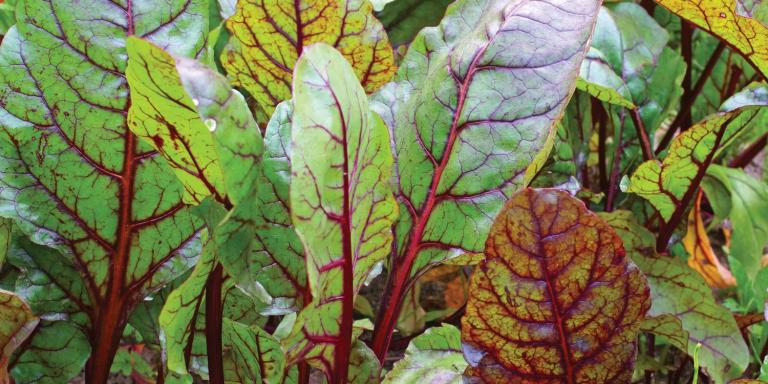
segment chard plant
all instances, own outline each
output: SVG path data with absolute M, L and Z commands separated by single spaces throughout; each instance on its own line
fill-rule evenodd
M 5 0 L 0 11 L 0 382 L 19 383 L 310 383 L 758 383 L 768 379 L 768 173 L 763 154 L 768 136 L 768 3 L 757 0 L 566 0 L 196 0 L 159 2 L 142 0 Z

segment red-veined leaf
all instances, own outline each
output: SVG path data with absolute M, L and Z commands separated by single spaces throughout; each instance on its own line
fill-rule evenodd
M 125 77 L 126 59 L 125 40 L 130 35 L 141 36 L 182 56 L 193 56 L 204 48 L 204 35 L 207 31 L 207 2 L 162 2 L 130 0 L 124 2 L 98 1 L 93 2 L 28 0 L 18 4 L 17 20 L 24 20 L 7 34 L 0 49 L 0 125 L 1 133 L 3 215 L 17 219 L 22 229 L 39 243 L 54 246 L 71 258 L 81 274 L 91 301 L 96 304 L 88 314 L 91 321 L 90 342 L 95 347 L 85 375 L 94 382 L 105 382 L 131 307 L 149 291 L 171 280 L 189 266 L 183 260 L 199 252 L 196 234 L 199 223 L 184 206 L 181 200 L 182 189 L 162 159 L 128 130 L 126 116 L 130 104 L 129 89 Z
M 398 184 L 396 192 L 401 214 L 395 229 L 396 244 L 389 281 L 380 309 L 372 346 L 379 358 L 383 360 L 400 310 L 401 298 L 415 279 L 431 265 L 463 254 L 480 252 L 494 218 L 509 195 L 529 181 L 546 159 L 556 133 L 555 126 L 572 94 L 600 5 L 598 0 L 555 1 L 545 0 L 504 1 L 500 0 L 459 1 L 450 6 L 440 26 L 422 30 L 410 46 L 397 75 L 398 82 L 383 89 L 374 106 L 391 127 Z
M 225 22 L 232 36 L 221 58 L 224 67 L 235 84 L 244 88 L 253 96 L 266 113 L 271 115 L 277 104 L 291 97 L 291 85 L 293 69 L 304 48 L 315 43 L 326 43 L 338 49 L 352 65 L 355 74 L 368 92 L 376 90 L 391 78 L 395 70 L 393 52 L 381 23 L 373 15 L 371 4 L 366 0 L 307 0 L 285 1 L 242 0 L 237 3 L 236 13 Z
M 462 321 L 462 337 L 470 382 L 487 383 L 625 383 L 631 380 L 636 351 L 636 338 L 640 323 L 650 306 L 648 285 L 637 267 L 627 259 L 621 240 L 610 226 L 595 214 L 587 210 L 582 202 L 563 191 L 526 189 L 513 195 L 493 224 L 486 246 L 486 260 L 479 265 L 472 276 L 466 313 Z
M 331 383 L 363 378 L 358 370 L 350 370 L 350 353 L 353 347 L 352 332 L 354 297 L 370 274 L 390 251 L 392 239 L 391 226 L 397 214 L 397 207 L 389 184 L 392 165 L 389 135 L 382 119 L 368 108 L 367 96 L 356 78 L 351 66 L 338 51 L 325 44 L 317 44 L 305 49 L 296 66 L 294 77 L 294 108 L 292 129 L 291 160 L 292 175 L 290 193 L 292 220 L 306 251 L 308 280 L 313 300 L 299 313 L 292 335 L 285 341 L 290 363 L 303 359 L 323 370 Z

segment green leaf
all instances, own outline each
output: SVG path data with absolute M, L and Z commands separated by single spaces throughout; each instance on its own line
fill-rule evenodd
M 39 318 L 35 317 L 30 308 L 17 294 L 4 290 L 0 290 L 0 352 L 0 379 L 8 383 L 8 364 L 12 353 L 23 343 L 38 324 Z
M 27 383 L 56 384 L 68 381 L 80 373 L 91 351 L 88 332 L 91 322 L 88 314 L 93 312 L 93 305 L 88 295 L 85 283 L 70 259 L 49 248 L 37 245 L 25 240 L 19 240 L 9 256 L 9 263 L 18 268 L 21 272 L 16 284 L 16 289 L 28 303 L 34 315 L 42 319 L 36 329 L 15 359 L 11 373 L 18 383 Z
M 13 220 L 0 217 L 0 269 L 4 265 L 7 255 L 11 247 L 13 229 L 14 225 Z
M 628 192 L 634 193 L 648 200 L 659 212 L 665 221 L 669 221 L 674 213 L 682 214 L 684 207 L 678 208 L 680 204 L 691 199 L 693 193 L 717 154 L 733 142 L 759 113 L 759 108 L 768 104 L 768 97 L 764 95 L 743 102 L 735 99 L 730 105 L 738 108 L 715 115 L 693 126 L 675 138 L 662 162 L 651 160 L 640 165 L 631 177 Z
M 598 99 L 609 103 L 628 108 L 634 108 L 636 107 L 631 100 L 632 97 L 623 79 L 617 75 L 607 62 L 604 55 L 597 48 L 591 46 L 582 64 L 580 72 L 580 76 L 577 82 L 577 88 L 588 93 Z
M 2 39 L 1 37 L 6 34 L 9 30 L 16 22 L 15 13 L 17 0 L 6 0 L 0 4 L 0 40 Z
M 136 138 L 127 127 L 126 116 L 130 103 L 130 91 L 124 74 L 127 60 L 125 41 L 128 35 L 138 35 L 181 56 L 192 56 L 203 49 L 207 27 L 207 2 L 169 2 L 133 1 L 129 10 L 121 3 L 99 0 L 90 2 L 26 0 L 17 5 L 17 18 L 24 21 L 9 31 L 0 48 L 0 155 L 4 160 L 0 166 L 0 215 L 16 219 L 20 228 L 36 242 L 55 247 L 72 260 L 85 283 L 90 301 L 100 303 L 100 308 L 91 308 L 87 333 L 94 347 L 90 378 L 96 382 L 106 380 L 110 363 L 132 305 L 151 291 L 172 280 L 186 269 L 199 251 L 197 236 L 199 223 L 182 204 L 182 189 L 167 166 L 150 147 Z
M 657 3 L 684 19 L 694 24 L 700 28 L 714 35 L 731 46 L 757 67 L 764 76 L 768 76 L 768 27 L 755 19 L 741 16 L 737 12 L 736 1 L 706 0 L 695 2 L 684 0 L 657 0 Z
M 748 350 L 738 327 L 731 313 L 716 302 L 709 287 L 700 275 L 689 267 L 681 260 L 673 257 L 655 255 L 653 251 L 655 243 L 654 235 L 640 225 L 634 222 L 632 213 L 628 211 L 617 211 L 600 215 L 614 227 L 621 238 L 629 255 L 645 275 L 651 288 L 652 305 L 649 313 L 650 317 L 673 316 L 679 319 L 680 328 L 676 330 L 668 328 L 672 325 L 667 323 L 661 336 L 688 334 L 687 353 L 692 356 L 697 344 L 701 343 L 702 347 L 699 356 L 700 364 L 717 384 L 724 383 L 726 379 L 737 377 L 746 367 L 749 361 Z
M 638 108 L 645 129 L 652 135 L 672 110 L 676 104 L 682 92 L 680 85 L 685 71 L 685 65 L 680 55 L 665 47 L 670 35 L 638 4 L 630 3 L 620 3 L 603 7 L 599 15 L 590 50 L 581 68 L 579 88 L 588 92 L 598 99 L 626 108 Z M 626 131 L 630 138 L 634 137 L 635 129 L 627 127 Z
M 761 260 L 764 248 L 768 242 L 768 185 L 760 180 L 748 175 L 742 169 L 732 169 L 716 165 L 712 165 L 706 174 L 724 185 L 730 193 L 730 207 L 729 216 L 733 228 L 730 249 L 730 255 L 738 260 L 748 276 L 749 281 L 740 282 L 740 288 L 749 290 L 761 268 Z M 749 303 L 750 310 L 760 310 L 764 300 L 758 299 L 756 303 Z M 768 297 L 768 292 L 756 292 L 759 298 Z
M 359 340 L 353 340 L 352 349 L 350 353 L 349 370 L 347 382 L 351 384 L 364 384 L 380 382 L 379 375 L 382 369 L 379 361 L 371 349 L 363 342 Z
M 386 5 L 377 15 L 387 32 L 389 39 L 393 46 L 397 46 L 410 43 L 421 29 L 425 27 L 438 25 L 445 12 L 446 8 L 453 2 L 450 0 L 395 0 Z
M 259 327 L 249 327 L 225 318 L 223 322 L 222 335 L 224 345 L 231 347 L 229 353 L 234 361 L 237 375 L 228 380 L 239 383 L 270 383 L 281 384 L 285 365 L 285 359 L 279 343 L 275 338 Z
M 427 383 L 463 384 L 463 373 L 467 365 L 462 353 L 460 329 L 448 324 L 443 324 L 442 326 L 429 328 L 422 334 L 414 338 L 409 344 L 402 359 L 396 362 L 394 366 L 384 379 L 383 384 L 412 383 L 422 382 Z
M 650 317 L 646 317 L 641 324 L 641 330 L 645 332 L 649 332 L 663 337 L 675 347 L 683 351 L 687 351 L 687 347 L 689 342 L 689 334 L 683 327 L 681 320 L 673 315 L 669 314 L 661 314 L 661 315 Z
M 738 54 L 728 50 L 724 50 L 709 74 L 700 93 L 693 103 L 691 115 L 693 121 L 699 121 L 718 110 L 727 97 L 731 96 L 729 91 L 740 89 L 747 85 L 750 79 L 756 75 L 756 71 L 747 60 Z M 719 42 L 718 38 L 706 33 L 695 33 L 693 37 L 693 51 L 692 78 L 697 79 L 702 75 L 707 64 L 714 54 Z
M 150 42 L 131 37 L 127 44 L 129 60 L 127 78 L 132 91 L 132 102 L 128 117 L 129 126 L 138 136 L 143 138 L 165 157 L 184 186 L 186 202 L 195 204 L 212 194 L 217 201 L 237 204 L 247 195 L 257 174 L 257 168 L 263 148 L 260 131 L 249 110 L 244 98 L 229 86 L 227 79 L 198 62 L 181 57 L 175 58 Z
M 469 363 L 466 374 L 477 382 L 488 383 L 526 382 L 532 377 L 545 377 L 547 383 L 621 383 L 631 381 L 640 323 L 651 305 L 648 286 L 642 274 L 633 263 L 626 258 L 621 239 L 607 223 L 586 208 L 582 202 L 566 192 L 552 189 L 525 189 L 513 195 L 495 221 L 486 245 L 485 261 L 477 266 L 471 279 L 465 315 L 462 320 L 462 338 L 465 357 Z
M 368 108 L 367 98 L 350 65 L 339 52 L 324 44 L 316 44 L 306 49 L 297 63 L 294 82 L 294 105 L 291 152 L 292 175 L 290 193 L 292 220 L 305 248 L 309 281 L 313 300 L 299 315 L 292 335 L 286 342 L 291 363 L 303 358 L 324 371 L 331 382 L 345 378 L 350 351 L 354 297 L 375 267 L 382 262 L 391 249 L 392 234 L 390 228 L 397 214 L 397 207 L 390 188 L 392 161 L 389 136 L 383 121 Z
M 164 341 L 164 347 L 168 370 L 179 375 L 188 375 L 187 366 L 191 344 L 190 338 L 195 332 L 197 318 L 204 307 L 205 287 L 208 277 L 216 264 L 214 247 L 210 246 L 211 241 L 207 240 L 203 248 L 203 252 L 189 278 L 170 294 L 160 313 L 159 322 Z
M 461 2 L 452 5 L 440 27 L 425 29 L 413 43 L 398 75 L 400 100 L 394 131 L 400 187 L 398 196 L 403 214 L 398 225 L 398 252 L 406 264 L 413 264 L 407 275 L 417 275 L 427 265 L 467 251 L 480 252 L 494 215 L 500 210 L 505 198 L 521 185 L 526 168 L 542 147 L 573 90 L 576 74 L 597 9 L 592 2 L 572 2 L 565 11 L 546 3 L 505 8 L 505 2 L 487 1 L 481 3 Z M 523 23 L 524 31 L 507 30 L 506 26 L 523 21 L 527 11 L 557 19 L 569 27 L 569 33 L 559 35 L 540 25 Z M 539 51 L 536 58 L 544 61 L 528 66 L 541 66 L 534 69 L 526 67 L 526 55 L 521 56 L 523 43 L 540 46 L 558 40 L 547 57 Z M 518 74 L 542 81 L 535 87 L 516 79 Z M 490 84 L 505 84 L 500 97 L 491 90 Z M 496 33 L 486 37 L 487 25 L 496 25 Z M 566 11 L 591 15 L 572 17 Z M 412 247 L 402 243 L 409 237 Z
M 290 3 L 254 0 L 243 0 L 238 2 L 236 12 L 225 24 L 232 34 L 230 42 L 222 55 L 222 63 L 235 86 L 243 87 L 259 104 L 267 114 L 271 114 L 278 103 L 291 97 L 291 77 L 295 64 L 305 48 L 315 43 L 325 43 L 335 46 L 353 65 L 354 73 L 368 92 L 372 92 L 387 82 L 395 72 L 394 55 L 382 26 L 374 17 L 371 4 L 365 0 L 337 0 L 321 1 L 299 0 Z
M 251 192 L 254 196 L 247 198 L 237 206 L 220 232 L 222 263 L 244 291 L 267 302 L 271 308 L 269 313 L 277 315 L 300 309 L 308 290 L 303 246 L 291 222 L 289 205 L 291 121 L 292 109 L 290 102 L 286 101 L 278 105 L 267 126 L 264 137 L 265 149 L 262 166 L 263 176 Z
M 502 0 L 460 1 L 450 5 L 440 26 L 422 30 L 411 45 L 398 73 L 397 84 L 383 89 L 375 108 L 391 126 L 397 167 L 397 196 L 401 214 L 395 230 L 397 240 L 391 264 L 394 284 L 383 307 L 388 313 L 382 321 L 394 326 L 400 307 L 399 299 L 411 281 L 432 265 L 468 253 L 480 253 L 493 220 L 508 196 L 532 179 L 536 167 L 540 167 L 548 154 L 546 144 L 552 145 L 557 123 L 573 91 L 581 62 L 586 50 L 599 7 L 596 1 L 580 0 L 562 4 L 549 1 L 511 3 Z M 390 330 L 380 328 L 373 343 L 382 345 Z

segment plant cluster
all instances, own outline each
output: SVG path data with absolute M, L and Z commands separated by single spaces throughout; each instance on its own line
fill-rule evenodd
M 768 169 L 763 159 L 768 133 L 768 3 L 757 0 L 669 0 L 645 1 L 553 0 L 88 0 L 5 0 L 0 11 L 0 382 L 31 383 L 106 382 L 165 383 L 619 383 L 757 383 L 768 379 Z M 423 292 L 439 270 L 452 277 L 441 306 L 426 308 Z

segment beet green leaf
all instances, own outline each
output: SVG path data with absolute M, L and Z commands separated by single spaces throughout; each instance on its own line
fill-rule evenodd
M 86 376 L 95 382 L 105 382 L 130 309 L 150 291 L 168 282 L 188 267 L 183 258 L 197 254 L 197 230 L 200 224 L 182 204 L 182 189 L 168 167 L 153 149 L 130 132 L 126 123 L 130 90 L 125 78 L 126 60 L 125 40 L 130 35 L 141 36 L 181 56 L 193 56 L 202 51 L 207 30 L 207 5 L 201 2 L 172 3 L 134 0 L 125 3 L 29 0 L 18 2 L 16 20 L 23 20 L 5 36 L 0 52 L 0 101 L 1 152 L 4 159 L 1 179 L 4 216 L 16 219 L 20 227 L 37 242 L 58 248 L 73 264 L 84 281 L 87 296 L 93 305 L 86 313 L 90 321 L 85 328 L 94 353 L 86 368 Z M 31 344 L 46 342 L 35 335 Z
M 413 281 L 431 265 L 463 254 L 480 252 L 494 218 L 510 194 L 529 181 L 546 158 L 556 133 L 555 126 L 573 92 L 581 63 L 599 10 L 599 2 L 587 0 L 563 3 L 551 1 L 524 1 L 516 2 L 483 0 L 479 1 L 458 1 L 450 6 L 440 26 L 422 30 L 410 46 L 397 75 L 397 84 L 386 87 L 382 98 L 392 97 L 394 101 L 378 101 L 375 107 L 390 124 L 395 154 L 397 186 L 396 194 L 401 214 L 396 227 L 396 255 L 390 262 L 390 279 L 379 312 L 373 347 L 380 359 L 384 358 L 406 292 Z
M 369 275 L 390 251 L 392 239 L 391 226 L 397 213 L 397 206 L 392 195 L 390 181 L 392 165 L 389 135 L 381 118 L 369 109 L 367 98 L 351 67 L 339 52 L 324 44 L 316 44 L 306 49 L 297 64 L 294 77 L 294 109 L 292 127 L 291 162 L 292 174 L 290 196 L 293 222 L 305 248 L 312 301 L 299 313 L 292 336 L 284 341 L 291 361 L 306 360 L 324 371 L 331 382 L 360 377 L 358 370 L 349 370 L 352 339 L 353 305 L 354 297 Z

